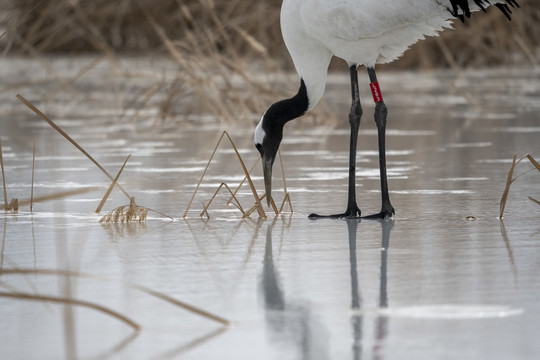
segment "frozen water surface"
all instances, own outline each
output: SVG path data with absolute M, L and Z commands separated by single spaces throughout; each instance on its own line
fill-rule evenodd
M 115 176 L 128 154 L 132 154 L 119 182 L 139 204 L 173 216 L 174 222 L 151 212 L 145 223 L 103 225 L 94 212 L 110 181 L 69 143 L 14 98 L 14 92 L 3 91 L 0 126 L 9 198 L 28 199 L 30 192 L 33 135 L 38 138 L 34 196 L 100 185 L 100 189 L 34 205 L 32 214 L 26 204 L 17 212 L 1 213 L 2 243 L 0 262 L 0 358 L 5 359 L 409 359 L 536 359 L 540 350 L 540 207 L 527 199 L 540 197 L 539 174 L 529 173 L 513 183 L 503 223 L 497 219 L 499 202 L 513 153 L 530 153 L 539 160 L 540 72 L 527 69 L 500 69 L 467 72 L 457 80 L 451 72 L 380 74 L 380 79 L 389 109 L 388 156 L 391 197 L 397 212 L 394 221 L 311 221 L 306 218 L 310 212 L 333 213 L 345 210 L 348 134 L 345 121 L 338 128 L 309 128 L 301 122 L 287 126 L 281 153 L 295 213 L 259 220 L 255 215 L 243 220 L 238 209 L 223 205 L 229 197 L 220 192 L 210 209 L 210 220 L 198 217 L 203 201 L 207 201 L 223 180 L 234 189 L 243 175 L 230 146 L 223 143 L 185 221 L 181 218 L 221 131 L 228 129 L 249 168 L 256 160 L 251 128 L 164 124 L 154 128 L 144 121 L 135 126 L 112 115 L 118 102 L 97 91 L 99 83 L 92 86 L 89 100 L 67 98 L 67 104 L 40 102 L 39 88 L 18 89 L 58 123 Z M 380 205 L 376 144 L 369 93 L 363 88 L 364 112 L 360 133 L 358 167 L 358 199 L 364 214 L 375 213 Z M 347 120 L 348 88 L 346 75 L 331 76 L 326 97 L 337 113 Z M 170 299 L 190 304 L 230 321 L 229 327 L 181 308 Z M 120 191 L 114 190 L 105 207 L 107 211 L 130 202 Z M 90 302 L 118 313 L 140 326 L 138 331 L 108 313 L 86 306 Z M 274 172 L 275 198 L 279 204 L 284 195 L 278 166 Z M 238 197 L 245 208 L 251 207 L 250 190 L 243 186 Z M 38 296 L 82 301 L 76 304 L 31 300 Z M 254 170 L 255 187 L 263 189 L 260 164 Z M 524 163 L 518 166 L 519 174 L 532 167 Z

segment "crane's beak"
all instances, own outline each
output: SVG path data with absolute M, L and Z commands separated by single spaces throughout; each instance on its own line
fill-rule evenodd
M 266 197 L 267 203 L 270 208 L 271 205 L 271 198 L 272 178 L 272 174 L 273 158 L 268 158 L 264 156 L 262 158 L 263 169 L 265 188 Z

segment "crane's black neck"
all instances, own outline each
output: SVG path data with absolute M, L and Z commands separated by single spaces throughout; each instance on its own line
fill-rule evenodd
M 307 112 L 309 105 L 309 100 L 305 83 L 303 79 L 301 79 L 300 87 L 296 95 L 289 99 L 282 100 L 273 104 L 266 112 L 264 116 L 263 128 L 270 130 L 271 128 L 278 127 L 282 127 L 289 121 L 301 116 Z

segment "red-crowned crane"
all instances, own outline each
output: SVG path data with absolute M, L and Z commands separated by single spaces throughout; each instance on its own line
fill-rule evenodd
M 510 7 L 520 7 L 515 0 L 325 0 L 284 0 L 281 9 L 281 29 L 284 40 L 300 78 L 300 87 L 296 96 L 272 104 L 264 114 L 256 128 L 254 136 L 255 146 L 261 154 L 267 201 L 270 206 L 272 168 L 283 134 L 284 125 L 289 121 L 301 116 L 315 107 L 324 93 L 328 68 L 331 58 L 335 56 L 344 59 L 349 66 L 352 98 L 349 120 L 351 128 L 347 209 L 344 213 L 324 216 L 311 214 L 309 218 L 356 218 L 362 215 L 357 205 L 355 189 L 355 171 L 357 138 L 362 112 L 358 87 L 358 66 L 365 65 L 368 73 L 375 106 L 375 120 L 378 130 L 379 158 L 382 204 L 380 212 L 367 218 L 389 218 L 395 213 L 389 198 L 386 169 L 385 138 L 387 111 L 375 73 L 375 65 L 390 62 L 398 58 L 413 44 L 427 36 L 435 36 L 445 28 L 450 27 L 453 19 L 458 18 L 464 21 L 473 11 L 484 10 L 494 4 L 510 20 Z

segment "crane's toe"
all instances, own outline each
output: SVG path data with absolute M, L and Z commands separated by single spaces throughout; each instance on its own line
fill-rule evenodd
M 321 215 L 313 213 L 308 216 L 308 218 L 313 220 L 322 219 L 350 219 L 361 218 L 361 210 L 357 207 L 359 206 L 354 205 L 353 207 L 349 207 L 344 213 L 329 215 Z
M 391 206 L 387 209 L 382 209 L 381 212 L 380 212 L 376 214 L 370 215 L 363 217 L 363 219 L 387 219 L 392 217 L 395 215 L 395 211 L 393 207 Z

